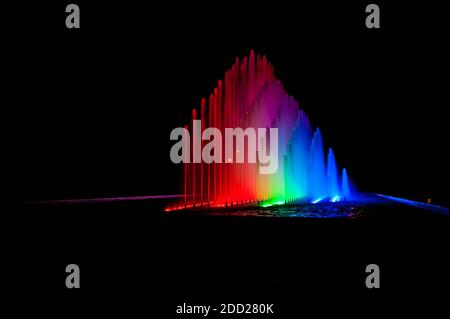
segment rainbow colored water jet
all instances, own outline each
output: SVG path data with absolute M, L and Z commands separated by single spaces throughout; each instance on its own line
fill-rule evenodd
M 172 210 L 197 207 L 226 207 L 238 205 L 259 205 L 263 207 L 294 202 L 306 202 L 317 203 L 323 201 L 338 201 L 350 198 L 351 194 L 347 173 L 345 169 L 339 172 L 333 151 L 330 147 L 326 159 L 324 153 L 322 136 L 319 128 L 313 129 L 308 117 L 300 108 L 296 100 L 287 94 L 280 80 L 275 77 L 274 69 L 265 56 L 256 55 L 252 50 L 249 56 L 242 59 L 237 58 L 231 69 L 227 70 L 223 81 L 219 80 L 208 100 L 202 99 L 199 110 L 192 109 L 192 120 L 201 120 L 202 128 L 215 127 L 222 131 L 226 128 L 278 128 L 278 172 L 270 175 L 261 175 L 258 171 L 258 163 L 229 163 L 224 157 L 221 163 L 184 163 L 182 181 L 183 195 L 180 202 L 170 206 L 166 210 Z M 192 133 L 192 124 L 184 126 Z M 237 150 L 234 143 L 233 153 L 245 150 Z

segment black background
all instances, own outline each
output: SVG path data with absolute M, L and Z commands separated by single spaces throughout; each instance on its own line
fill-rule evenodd
M 6 6 L 2 29 L 4 46 L 2 97 L 2 149 L 1 184 L 5 189 L 1 194 L 2 201 L 129 195 L 175 194 L 179 192 L 179 168 L 169 161 L 169 131 L 188 122 L 191 108 L 198 106 L 202 97 L 207 97 L 237 56 L 242 57 L 252 50 L 268 56 L 288 92 L 296 98 L 315 126 L 321 127 L 326 145 L 333 146 L 340 166 L 346 167 L 357 186 L 362 190 L 401 196 L 425 201 L 428 197 L 438 203 L 447 203 L 444 186 L 447 158 L 444 145 L 443 58 L 444 38 L 436 5 L 382 3 L 381 30 L 365 29 L 365 2 L 323 3 L 302 2 L 294 5 L 282 2 L 265 4 L 211 3 L 205 6 L 192 4 L 158 6 L 138 3 L 101 2 L 83 3 L 81 30 L 65 29 L 65 3 L 38 3 Z
M 208 95 L 234 59 L 248 54 L 251 49 L 268 56 L 288 92 L 294 96 L 316 126 L 321 127 L 326 145 L 332 145 L 340 165 L 346 167 L 359 189 L 446 204 L 447 157 L 444 141 L 444 36 L 439 5 L 377 1 L 381 8 L 381 30 L 367 30 L 364 23 L 366 2 L 236 3 L 181 4 L 169 3 L 165 5 L 107 1 L 77 1 L 81 8 L 81 30 L 65 29 L 65 2 L 55 2 L 2 4 L 2 51 L 1 172 L 2 202 L 108 196 L 178 194 L 179 168 L 169 161 L 169 131 L 186 123 L 192 107 L 198 106 L 201 98 Z M 424 310 L 428 315 L 441 308 L 448 293 L 437 292 L 448 283 L 444 229 L 449 220 L 418 219 L 320 225 L 289 222 L 207 220 L 160 218 L 162 203 L 63 206 L 27 205 L 2 206 L 2 243 L 6 253 L 2 271 L 5 288 L 16 312 L 43 312 L 56 315 L 116 314 L 131 317 L 141 314 L 163 318 L 173 316 L 174 305 L 184 302 L 206 303 L 237 302 L 275 302 L 281 314 L 326 314 L 382 315 L 391 312 L 398 315 Z M 375 261 L 383 268 L 384 287 L 378 291 L 368 291 L 364 285 L 364 266 Z M 64 288 L 65 266 L 75 261 L 82 269 L 82 289 L 75 291 Z M 264 278 L 263 287 L 253 284 Z

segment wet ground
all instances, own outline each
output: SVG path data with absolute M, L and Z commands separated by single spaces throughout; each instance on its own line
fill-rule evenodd
M 355 218 L 374 217 L 383 218 L 392 213 L 398 214 L 408 208 L 418 213 L 421 211 L 427 215 L 430 213 L 438 213 L 449 216 L 448 208 L 441 206 L 427 204 L 384 195 L 370 194 L 362 194 L 355 197 L 350 200 L 334 202 L 323 201 L 315 204 L 309 203 L 293 204 L 275 205 L 268 207 L 259 207 L 255 206 L 241 207 L 230 207 L 221 209 L 213 208 L 208 208 L 192 210 L 183 210 L 168 212 L 168 214 L 203 216 L 254 217 L 289 217 L 312 218 Z
M 380 211 L 375 208 L 378 206 L 372 206 L 358 202 L 342 202 L 338 203 L 326 203 L 312 204 L 290 205 L 277 205 L 265 208 L 261 207 L 254 207 L 217 210 L 200 210 L 196 211 L 180 212 L 181 214 L 185 213 L 200 216 L 207 216 L 250 217 L 290 217 L 313 218 L 358 218 L 372 215 Z M 387 211 L 383 211 L 383 213 L 388 213 Z
M 258 300 L 279 300 L 280 308 L 284 309 L 286 318 L 305 315 L 313 309 L 319 315 L 351 314 L 355 307 L 367 307 L 372 315 L 381 315 L 390 310 L 402 314 L 422 309 L 432 312 L 442 308 L 441 300 L 447 293 L 441 291 L 449 282 L 449 262 L 447 257 L 449 233 L 449 216 L 433 207 L 426 209 L 421 205 L 371 196 L 372 200 L 348 202 L 272 206 L 265 208 L 239 208 L 211 211 L 201 210 L 170 213 L 164 216 L 161 229 L 166 239 L 162 253 L 164 273 L 170 273 L 170 279 L 166 282 L 168 295 L 189 296 L 219 300 L 227 296 L 247 296 L 238 300 L 249 300 L 248 296 L 253 296 Z M 365 287 L 365 267 L 372 263 L 378 264 L 383 273 L 382 291 L 371 291 Z M 263 218 L 259 217 L 282 217 L 278 218 Z
M 50 301 L 72 310 L 74 299 L 81 315 L 87 307 L 96 309 L 96 314 L 117 313 L 130 317 L 144 310 L 162 318 L 174 317 L 175 306 L 184 302 L 207 303 L 276 303 L 278 318 L 302 318 L 311 313 L 328 315 L 363 314 L 356 310 L 355 305 L 366 307 L 372 313 L 382 315 L 387 312 L 401 315 L 414 313 L 419 309 L 432 313 L 442 308 L 448 295 L 450 263 L 448 259 L 449 219 L 448 215 L 390 199 L 381 199 L 375 202 L 360 202 L 320 203 L 313 205 L 293 205 L 209 211 L 204 210 L 163 213 L 167 201 L 145 201 L 88 202 L 83 204 L 27 205 L 3 208 L 2 230 L 3 256 L 2 264 L 3 285 L 11 297 L 28 295 L 40 308 Z M 65 265 L 76 262 L 81 265 L 83 288 L 79 294 L 65 290 Z M 382 289 L 375 291 L 365 287 L 365 267 L 372 262 L 380 266 Z M 265 216 L 282 218 L 259 218 Z

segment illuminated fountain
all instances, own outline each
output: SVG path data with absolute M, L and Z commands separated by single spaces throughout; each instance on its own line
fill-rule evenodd
M 276 173 L 265 175 L 258 172 L 259 163 L 249 163 L 246 147 L 233 145 L 233 153 L 237 157 L 240 152 L 244 152 L 246 162 L 237 164 L 233 158 L 225 158 L 224 152 L 219 153 L 220 161 L 209 164 L 195 158 L 196 154 L 192 153 L 184 164 L 182 185 L 183 189 L 183 196 L 181 201 L 167 208 L 169 210 L 197 207 L 227 207 L 239 205 L 254 205 L 267 206 L 292 202 L 317 203 L 323 201 L 338 201 L 350 197 L 347 172 L 343 169 L 343 177 L 340 176 L 333 151 L 329 149 L 327 158 L 325 158 L 321 133 L 319 127 L 313 130 L 307 115 L 300 109 L 296 100 L 287 94 L 280 80 L 275 77 L 273 67 L 264 56 L 257 55 L 252 51 L 249 57 L 244 57 L 241 61 L 237 58 L 231 69 L 225 72 L 224 81 L 219 80 L 217 86 L 208 99 L 202 99 L 200 108 L 192 110 L 192 121 L 201 120 L 200 133 L 206 128 L 216 128 L 223 132 L 227 128 L 278 128 L 278 168 Z M 202 150 L 207 142 L 198 137 L 199 132 L 194 131 L 194 121 L 186 127 L 189 136 L 193 136 L 192 142 L 189 138 L 190 149 L 194 149 L 198 142 Z M 270 139 L 255 142 L 266 144 Z
M 345 168 L 342 171 L 342 188 L 341 186 L 342 192 L 342 197 L 345 199 L 349 199 L 351 196 L 350 188 L 349 183 L 347 172 Z
M 322 136 L 321 135 L 320 129 L 316 129 L 312 141 L 310 153 L 310 159 L 308 177 L 309 195 L 313 203 L 319 202 L 326 198 L 328 194 L 327 183 L 326 167 L 323 150 Z
M 333 150 L 329 148 L 327 160 L 327 182 L 328 196 L 332 202 L 335 202 L 340 200 L 341 194 L 339 187 L 337 166 Z

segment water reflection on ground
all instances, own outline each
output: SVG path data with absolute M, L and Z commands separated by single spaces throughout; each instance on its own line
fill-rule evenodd
M 192 210 L 182 210 L 175 212 L 184 216 L 196 215 L 199 216 L 230 216 L 253 217 L 290 217 L 313 218 L 346 218 L 348 219 L 373 216 L 382 217 L 395 213 L 395 215 L 404 214 L 407 212 L 414 212 L 423 214 L 440 213 L 437 215 L 449 215 L 447 207 L 427 204 L 390 196 L 375 194 L 360 194 L 351 201 L 347 201 L 331 202 L 325 201 L 314 204 L 310 203 L 295 204 L 275 205 L 267 207 L 249 206 L 245 206 L 222 208 L 200 208 Z
M 250 207 L 244 208 L 213 211 L 204 210 L 195 212 L 196 215 L 238 216 L 261 217 L 291 217 L 314 218 L 357 218 L 363 216 L 369 216 L 374 214 L 377 210 L 374 206 L 361 203 L 345 202 L 340 203 L 328 203 L 312 204 L 290 205 L 285 205 L 273 206 L 265 208 L 259 207 Z

